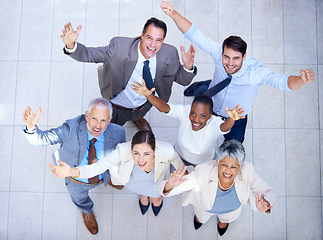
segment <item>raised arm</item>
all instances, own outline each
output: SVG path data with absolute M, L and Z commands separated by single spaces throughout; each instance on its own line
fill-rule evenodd
M 75 45 L 75 43 L 81 30 L 82 26 L 83 25 L 79 25 L 76 30 L 75 32 L 72 27 L 70 22 L 69 22 L 64 25 L 64 29 L 62 31 L 63 35 L 62 33 L 61 37 L 67 49 L 73 49 Z
M 145 82 L 143 78 L 142 80 L 143 84 L 137 83 L 139 82 L 134 82 L 134 84 L 131 84 L 133 90 L 140 94 L 141 95 L 145 96 L 150 103 L 157 108 L 160 112 L 167 113 L 170 111 L 170 106 L 162 99 L 154 95 L 153 92 L 155 91 L 155 87 L 150 90 L 147 88 Z
M 174 172 L 170 174 L 169 178 L 164 187 L 163 192 L 165 194 L 166 194 L 172 190 L 175 187 L 181 184 L 187 180 L 188 179 L 183 178 L 183 177 L 185 174 L 187 167 L 188 166 L 184 166 L 183 170 L 182 168 L 182 164 L 180 164 L 178 170 L 174 170 Z
M 52 172 L 56 177 L 63 178 L 71 176 L 75 178 L 79 177 L 80 173 L 81 172 L 77 169 L 79 168 L 72 168 L 66 163 L 62 161 L 57 160 L 57 163 L 61 164 L 58 166 L 52 165 L 48 165 L 48 167 L 50 167 Z
M 291 90 L 295 90 L 303 86 L 303 85 L 312 83 L 315 79 L 315 75 L 312 69 L 307 69 L 305 70 L 300 70 L 300 76 L 289 76 L 288 81 L 287 79 L 288 86 Z
M 179 30 L 183 33 L 187 32 L 192 25 L 192 23 L 187 19 L 178 13 L 173 7 L 173 3 L 170 1 L 162 1 L 160 5 L 161 8 L 166 15 L 170 16 L 177 26 Z

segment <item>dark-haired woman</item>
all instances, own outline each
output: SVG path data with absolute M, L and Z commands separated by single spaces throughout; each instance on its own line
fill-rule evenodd
M 54 174 L 58 177 L 66 177 L 71 176 L 79 178 L 90 178 L 95 176 L 110 169 L 111 180 L 114 185 L 123 185 L 131 191 L 140 195 L 139 204 L 142 214 L 147 212 L 151 200 L 153 213 L 157 216 L 163 204 L 162 199 L 164 198 L 158 192 L 158 185 L 165 177 L 165 175 L 171 163 L 177 170 L 183 162 L 170 144 L 165 142 L 156 141 L 152 132 L 148 131 L 138 131 L 134 136 L 130 142 L 119 144 L 116 149 L 103 159 L 96 163 L 88 165 L 72 168 L 63 162 L 59 161 L 62 166 L 51 166 Z
M 226 106 L 226 111 L 229 117 L 224 121 L 219 117 L 212 115 L 213 103 L 211 98 L 205 95 L 198 96 L 193 100 L 192 105 L 178 105 L 167 103 L 162 99 L 152 94 L 155 89 L 148 90 L 143 79 L 143 84 L 136 82 L 131 88 L 140 94 L 145 96 L 150 103 L 156 107 L 159 111 L 164 113 L 168 116 L 178 119 L 179 121 L 177 140 L 174 147 L 176 151 L 180 156 L 186 165 L 192 165 L 194 166 L 210 160 L 213 160 L 216 150 L 221 144 L 224 139 L 223 135 L 230 131 L 235 121 L 245 117 L 239 116 L 244 113 L 243 108 L 239 108 L 239 104 L 230 111 Z

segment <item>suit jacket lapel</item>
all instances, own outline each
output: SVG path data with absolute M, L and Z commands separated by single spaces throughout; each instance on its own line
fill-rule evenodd
M 210 202 L 208 203 L 210 208 L 211 209 L 215 200 L 216 195 L 217 191 L 218 183 L 218 169 L 216 163 L 216 161 L 213 167 L 209 173 L 209 193 L 211 197 L 210 198 Z
M 131 47 L 130 48 L 128 53 L 129 55 L 128 59 L 125 60 L 124 65 L 125 72 L 124 73 L 124 81 L 126 86 L 128 82 L 137 63 L 138 57 L 138 45 L 140 41 L 140 37 L 136 37 L 138 38 L 135 38 Z
M 83 119 L 80 124 L 80 127 L 78 132 L 79 146 L 79 159 L 78 164 L 80 164 L 87 150 L 87 143 L 88 145 L 87 139 L 88 135 L 87 134 L 86 123 L 85 119 Z
M 112 152 L 113 148 L 112 150 L 113 144 L 113 138 L 112 134 L 114 134 L 110 131 L 109 130 L 109 125 L 108 125 L 106 130 L 105 130 L 103 134 L 104 134 L 104 156 L 105 156 L 111 152 Z
M 155 78 L 154 85 L 159 96 L 160 96 L 160 92 L 159 94 L 160 89 L 164 89 L 162 87 L 163 84 L 161 80 L 167 68 L 167 62 L 166 64 L 167 57 L 165 54 L 164 50 L 163 52 L 163 48 L 162 46 L 160 50 L 156 55 L 156 73 Z

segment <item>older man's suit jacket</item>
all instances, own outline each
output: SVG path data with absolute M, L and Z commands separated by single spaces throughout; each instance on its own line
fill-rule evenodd
M 111 179 L 113 184 L 118 185 L 125 185 L 129 181 L 135 162 L 132 155 L 131 148 L 131 142 L 127 142 L 118 145 L 116 149 L 103 159 L 97 163 L 90 165 L 78 167 L 80 174 L 79 178 L 88 178 L 99 174 L 103 172 L 108 168 L 110 169 Z M 164 178 L 166 173 L 171 163 L 177 170 L 180 164 L 184 165 L 184 164 L 179 156 L 175 151 L 172 145 L 166 142 L 156 141 L 155 160 L 155 182 L 161 182 Z
M 140 41 L 140 37 L 135 38 L 115 37 L 110 42 L 108 46 L 91 48 L 78 43 L 75 52 L 69 54 L 65 51 L 63 51 L 77 61 L 86 62 L 104 63 L 104 67 L 102 75 L 102 79 L 98 79 L 102 97 L 111 100 L 124 90 L 130 78 L 138 59 L 138 45 Z M 162 46 L 156 55 L 156 74 L 154 83 L 158 96 L 167 102 L 171 94 L 172 85 L 174 81 L 184 86 L 188 85 L 196 74 L 196 70 L 192 73 L 187 72 L 180 63 L 177 49 L 173 46 L 163 43 Z
M 59 151 L 58 149 L 59 156 L 59 160 L 63 161 L 72 167 L 77 167 L 81 162 L 86 152 L 88 143 L 87 139 L 88 139 L 85 116 L 84 114 L 73 119 L 67 120 L 64 124 L 57 128 L 53 128 L 46 131 L 41 131 L 36 125 L 36 132 L 32 134 L 24 133 L 29 142 L 34 145 L 48 145 L 61 144 Z M 125 142 L 125 132 L 124 128 L 116 124 L 110 123 L 102 134 L 104 134 L 104 155 L 106 155 L 113 151 L 119 143 Z M 109 179 L 107 172 L 103 172 L 103 180 L 105 185 Z

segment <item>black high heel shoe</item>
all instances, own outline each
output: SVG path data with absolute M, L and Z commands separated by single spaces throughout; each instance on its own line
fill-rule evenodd
M 139 204 L 142 215 L 144 215 L 147 211 L 149 207 L 150 204 L 150 200 L 148 204 L 149 205 L 143 205 L 140 200 L 140 197 L 139 200 Z
M 196 215 L 194 215 L 194 226 L 195 230 L 198 230 L 203 224 L 197 221 L 196 219 Z

